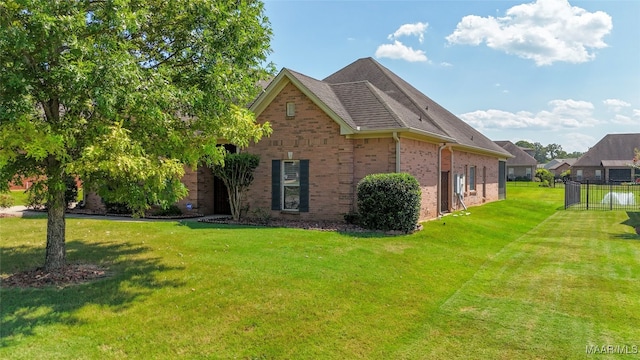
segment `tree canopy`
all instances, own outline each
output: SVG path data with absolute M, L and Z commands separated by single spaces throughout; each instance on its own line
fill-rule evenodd
M 273 67 L 266 63 L 271 32 L 261 1 L 161 0 L 0 0 L 0 190 L 6 190 L 9 181 L 27 177 L 36 177 L 46 185 L 48 216 L 46 268 L 64 266 L 64 179 L 69 175 L 78 176 L 108 201 L 127 203 L 133 210 L 140 212 L 153 203 L 170 203 L 185 195 L 187 191 L 180 182 L 185 166 L 195 166 L 203 157 L 214 163 L 222 161 L 224 150 L 215 146 L 221 138 L 242 147 L 268 133 L 270 126 L 257 124 L 253 115 L 246 107 L 259 92 L 258 83 L 272 74 Z
M 538 142 L 533 143 L 523 140 L 518 141 L 514 145 L 535 150 L 534 151 L 534 158 L 540 163 L 545 163 L 551 160 L 555 159 L 578 158 L 584 153 L 579 152 L 575 152 L 569 153 L 563 150 L 561 145 L 553 143 L 545 146 Z

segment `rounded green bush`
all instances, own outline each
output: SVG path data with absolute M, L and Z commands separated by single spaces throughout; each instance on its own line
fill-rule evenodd
M 401 173 L 390 173 L 388 174 L 372 174 L 365 177 L 358 183 L 357 192 L 357 203 L 360 225 L 369 229 L 387 231 L 393 230 L 407 232 L 415 230 L 420 214 L 421 190 L 418 182 L 411 174 Z

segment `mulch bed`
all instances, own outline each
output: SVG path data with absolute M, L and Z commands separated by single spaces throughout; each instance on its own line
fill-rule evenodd
M 348 224 L 343 222 L 319 221 L 284 220 L 273 219 L 268 221 L 261 221 L 254 219 L 243 219 L 236 221 L 230 218 L 206 218 L 200 220 L 198 222 L 237 225 L 245 225 L 267 227 L 274 227 L 295 228 L 311 230 L 348 232 L 371 232 L 371 231 L 352 224 Z
M 39 288 L 55 286 L 60 288 L 72 285 L 80 284 L 109 276 L 109 272 L 95 265 L 87 264 L 69 264 L 60 269 L 45 272 L 44 268 L 38 268 L 13 274 L 2 278 L 0 283 L 2 288 Z

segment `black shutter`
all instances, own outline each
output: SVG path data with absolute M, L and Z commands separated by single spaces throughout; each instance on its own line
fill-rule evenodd
M 309 160 L 300 160 L 300 197 L 299 212 L 309 212 Z
M 272 199 L 271 210 L 281 210 L 281 197 L 280 193 L 281 185 L 281 164 L 280 160 L 272 160 Z

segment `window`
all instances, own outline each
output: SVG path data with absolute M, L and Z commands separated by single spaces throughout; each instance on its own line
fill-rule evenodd
M 287 102 L 286 105 L 286 116 L 289 117 L 294 117 L 295 115 L 295 103 L 291 102 Z
M 599 170 L 595 170 L 595 179 L 598 180 L 602 180 L 602 170 L 598 169 Z
M 474 166 L 470 166 L 469 169 L 469 181 L 468 179 L 469 189 L 471 191 L 475 191 L 476 189 L 476 167 Z
M 297 160 L 290 161 L 282 161 L 282 198 L 283 210 L 289 210 L 298 211 L 300 202 L 300 162 Z
M 528 167 L 526 169 L 526 178 L 530 180 L 531 180 L 532 176 L 532 168 Z
M 515 178 L 514 169 L 513 167 L 509 167 L 508 170 L 508 179 L 510 180 L 514 180 Z
M 309 212 L 309 160 L 272 160 L 272 210 L 278 210 L 292 212 Z
M 578 169 L 576 172 L 576 178 L 578 181 L 582 180 L 583 176 L 583 171 L 582 169 Z

